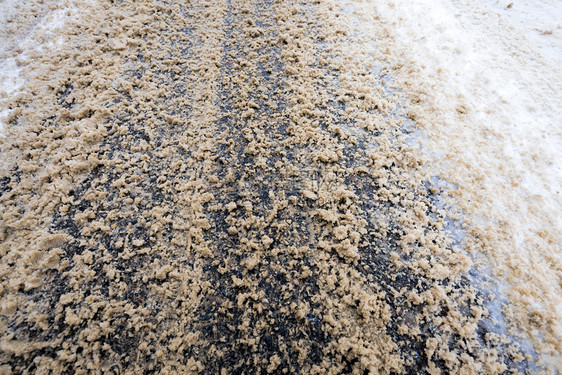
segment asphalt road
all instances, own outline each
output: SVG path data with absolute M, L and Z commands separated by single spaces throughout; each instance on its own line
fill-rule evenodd
M 244 1 L 116 1 L 99 3 L 80 29 L 68 26 L 66 47 L 38 62 L 29 95 L 17 100 L 0 150 L 6 155 L 0 174 L 2 313 L 1 369 L 8 373 L 203 373 L 210 374 L 307 373 L 357 374 L 380 373 L 502 373 L 529 367 L 528 360 L 486 310 L 490 295 L 475 284 L 473 264 L 449 231 L 455 224 L 441 205 L 440 182 L 424 174 L 422 158 L 405 142 L 417 124 L 402 111 L 403 98 L 386 84 L 393 78 L 382 55 L 358 65 L 350 57 L 363 50 L 334 11 L 321 1 Z

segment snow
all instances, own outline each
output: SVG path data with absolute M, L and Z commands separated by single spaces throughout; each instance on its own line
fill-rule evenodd
M 0 28 L 10 24 L 21 22 L 21 28 L 29 27 L 25 20 L 19 18 L 23 6 L 28 11 L 32 11 L 41 20 L 33 25 L 30 30 L 24 30 L 24 37 L 18 41 L 17 46 L 0 46 L 0 134 L 7 122 L 7 118 L 11 112 L 7 107 L 7 100 L 25 91 L 26 73 L 24 68 L 25 63 L 39 54 L 47 55 L 61 48 L 64 43 L 63 31 L 70 21 L 79 19 L 82 5 L 79 1 L 63 1 L 55 2 L 42 13 L 39 4 L 24 4 L 16 0 L 0 1 Z
M 562 340 L 562 274 L 562 144 L 562 8 L 558 0 L 485 0 L 477 2 L 468 0 L 396 0 L 372 1 L 350 0 L 338 3 L 353 6 L 355 14 L 362 19 L 364 32 L 369 33 L 382 44 L 381 51 L 390 50 L 404 92 L 420 99 L 421 104 L 412 109 L 417 121 L 423 128 L 423 134 L 417 137 L 421 149 L 427 153 L 434 173 L 458 187 L 455 196 L 467 216 L 468 221 L 481 228 L 488 242 L 488 250 L 495 273 L 504 276 L 521 306 L 527 305 L 528 312 L 537 311 L 551 317 L 555 340 Z

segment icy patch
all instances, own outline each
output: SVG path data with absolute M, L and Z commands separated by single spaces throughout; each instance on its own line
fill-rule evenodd
M 438 123 L 427 133 L 437 141 L 434 145 L 435 159 L 450 159 L 451 163 L 463 163 L 466 169 L 479 170 L 484 179 L 472 188 L 484 191 L 482 204 L 487 205 L 493 222 L 508 222 L 513 236 L 512 255 L 525 261 L 529 241 L 546 229 L 560 244 L 562 229 L 562 128 L 561 119 L 562 89 L 562 76 L 560 67 L 562 62 L 561 15 L 559 3 L 555 1 L 542 1 L 486 2 L 435 0 L 397 1 L 379 6 L 382 16 L 392 22 L 397 38 L 422 70 L 427 81 L 432 83 L 425 94 L 433 97 Z M 461 182 L 466 172 L 451 166 Z M 561 299 L 554 282 L 550 291 L 555 299 Z M 558 253 L 558 265 L 562 262 Z
M 0 25 L 5 25 L 10 18 L 17 12 L 19 3 L 22 1 L 18 0 L 5 0 L 0 2 Z

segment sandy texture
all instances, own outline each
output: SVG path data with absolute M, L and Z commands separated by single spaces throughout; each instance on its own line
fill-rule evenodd
M 385 57 L 356 35 L 339 10 L 328 2 L 226 1 L 159 2 L 146 0 L 92 3 L 90 14 L 65 24 L 61 47 L 27 62 L 25 90 L 2 103 L 9 114 L 0 147 L 3 156 L 0 168 L 0 285 L 1 369 L 7 373 L 300 373 L 304 374 L 427 373 L 495 374 L 535 368 L 533 357 L 507 336 L 485 307 L 494 296 L 471 281 L 478 270 L 450 233 L 451 213 L 442 208 L 441 184 L 428 175 L 418 151 L 405 145 L 416 125 L 401 106 L 406 99 L 388 85 L 393 76 Z
M 396 74 L 395 87 L 408 95 L 407 111 L 421 130 L 414 142 L 421 145 L 428 160 L 425 169 L 451 183 L 445 195 L 451 198 L 448 204 L 461 209 L 458 215 L 466 232 L 466 248 L 474 254 L 486 254 L 485 263 L 489 264 L 509 300 L 502 308 L 510 323 L 509 332 L 533 343 L 544 363 L 553 371 L 562 371 L 562 220 L 562 199 L 560 192 L 562 185 L 562 131 L 560 124 L 562 40 L 559 5 L 556 1 L 507 1 L 481 2 L 437 0 L 430 3 L 422 1 L 398 1 L 386 2 L 351 1 L 342 3 L 356 32 L 381 36 L 377 42 L 387 54 L 388 63 Z

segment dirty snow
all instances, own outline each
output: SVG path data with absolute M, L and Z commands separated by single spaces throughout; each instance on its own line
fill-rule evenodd
M 549 316 L 556 341 L 562 340 L 562 295 L 560 270 L 562 266 L 562 98 L 562 9 L 558 0 L 528 1 L 395 0 L 378 2 L 349 1 L 366 26 L 383 24 L 386 43 L 380 50 L 387 48 L 395 59 L 404 90 L 418 98 L 420 105 L 412 109 L 412 115 L 424 129 L 423 136 L 418 138 L 421 147 L 428 155 L 435 174 L 459 187 L 454 193 L 467 215 L 467 221 L 480 228 L 487 243 L 487 251 L 496 275 L 503 276 L 511 289 L 512 302 L 528 312 Z M 372 26 L 372 33 L 380 32 L 381 26 Z
M 0 28 L 14 27 L 23 37 L 14 45 L 7 43 L 0 47 L 0 132 L 5 125 L 8 117 L 11 112 L 7 106 L 7 100 L 25 91 L 26 74 L 24 69 L 25 63 L 39 54 L 49 54 L 60 48 L 64 42 L 62 31 L 71 20 L 78 20 L 81 15 L 81 3 L 77 1 L 44 2 L 23 4 L 15 0 L 0 1 Z M 28 15 L 38 19 L 38 21 L 30 21 Z

